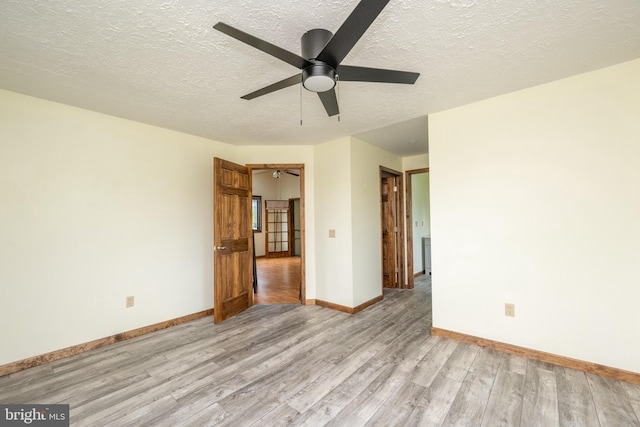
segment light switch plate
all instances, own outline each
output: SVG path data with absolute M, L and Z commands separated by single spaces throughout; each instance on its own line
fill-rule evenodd
M 515 305 L 511 303 L 505 303 L 505 316 L 514 317 L 515 317 Z

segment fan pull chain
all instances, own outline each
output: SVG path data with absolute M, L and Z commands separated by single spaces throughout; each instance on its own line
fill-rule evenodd
M 303 124 L 302 113 L 302 84 L 299 85 L 300 89 L 300 126 L 304 125 Z
M 337 95 L 338 113 L 338 122 L 340 122 L 340 114 L 341 116 L 340 109 L 340 81 L 339 76 L 337 73 L 336 76 Z

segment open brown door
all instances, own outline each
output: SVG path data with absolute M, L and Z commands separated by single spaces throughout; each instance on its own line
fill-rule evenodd
M 404 288 L 404 254 L 402 242 L 404 238 L 401 221 L 403 214 L 401 199 L 402 189 L 402 178 L 401 173 L 385 168 L 381 167 L 381 216 L 382 238 L 382 271 L 383 275 L 382 280 L 383 287 L 396 288 Z
M 251 202 L 251 176 L 247 167 L 221 159 L 215 157 L 214 162 L 214 322 L 218 323 L 247 309 L 253 304 L 252 281 L 252 253 Z
M 396 262 L 397 254 L 396 242 L 397 244 L 396 233 L 395 214 L 394 209 L 395 205 L 394 200 L 396 193 L 394 192 L 395 182 L 395 177 L 383 177 L 381 186 L 382 194 L 382 245 L 383 267 L 383 287 L 398 288 L 398 272 Z

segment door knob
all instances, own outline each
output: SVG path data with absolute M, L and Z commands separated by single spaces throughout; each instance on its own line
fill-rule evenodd
M 218 250 L 225 250 L 228 248 L 224 246 L 216 246 L 215 249 Z

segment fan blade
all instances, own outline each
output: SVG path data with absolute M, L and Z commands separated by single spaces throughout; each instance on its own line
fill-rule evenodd
M 391 83 L 414 84 L 420 74 L 418 73 L 392 70 L 352 66 L 339 65 L 336 71 L 340 81 L 350 81 L 373 82 Z
M 323 92 L 318 92 L 318 95 L 323 104 L 328 115 L 331 116 L 339 114 L 339 111 L 335 89 L 335 88 L 331 89 L 331 90 Z
M 300 175 L 297 173 L 291 171 L 285 170 L 285 174 L 286 173 L 293 176 L 299 177 Z
M 278 82 L 270 85 L 241 97 L 243 99 L 250 100 L 266 94 L 271 93 L 278 90 L 298 84 L 302 82 L 302 74 L 297 74 L 293 76 Z
M 377 17 L 390 0 L 361 0 L 354 10 L 338 30 L 319 54 L 316 59 L 326 63 L 336 68 L 349 52 Z
M 290 64 L 300 69 L 313 65 L 311 62 L 298 55 L 244 32 L 228 25 L 222 22 L 218 22 L 213 28 L 266 53 L 272 56 Z

